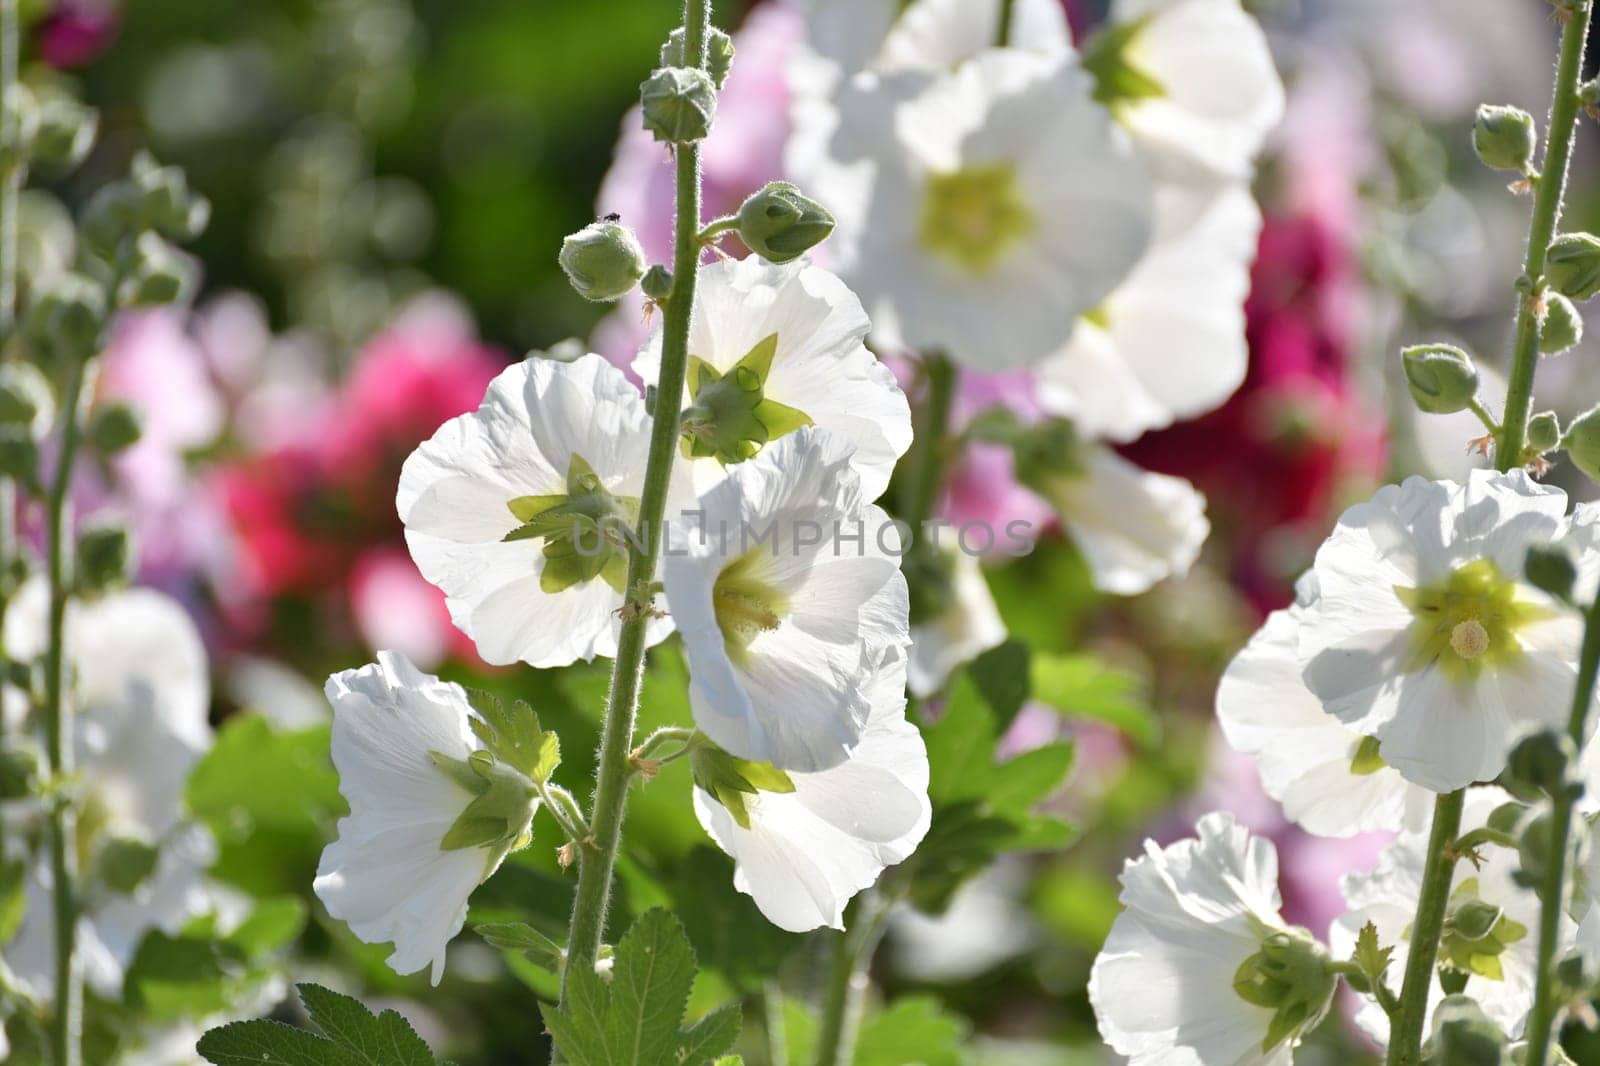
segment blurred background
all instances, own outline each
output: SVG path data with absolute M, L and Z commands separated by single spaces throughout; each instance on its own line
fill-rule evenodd
M 387 949 L 359 944 L 309 896 L 317 856 L 342 808 L 330 764 L 321 678 L 393 646 L 427 668 L 528 697 L 564 738 L 563 781 L 584 792 L 604 669 L 487 671 L 408 560 L 392 501 L 401 460 L 445 419 L 475 407 L 490 377 L 524 352 L 577 342 L 625 362 L 644 333 L 637 311 L 584 304 L 566 284 L 554 257 L 563 235 L 615 210 L 661 255 L 666 157 L 624 118 L 679 12 L 674 0 L 286 0 L 261 5 L 188 0 L 25 0 L 25 61 L 74 84 L 103 113 L 103 141 L 71 183 L 28 193 L 22 222 L 25 256 L 60 256 L 62 218 L 142 147 L 183 168 L 215 207 L 211 226 L 195 247 L 205 280 L 191 307 L 123 317 L 98 388 L 145 410 L 144 440 L 88 480 L 86 506 L 129 516 L 140 539 L 140 580 L 178 595 L 199 621 L 213 653 L 217 742 L 190 783 L 189 804 L 218 837 L 217 890 L 280 903 L 286 926 L 276 942 L 288 972 L 401 1006 L 440 1053 L 466 1065 L 541 1061 L 543 1036 L 527 995 L 554 992 L 547 973 L 467 936 L 452 949 L 450 978 L 436 992 L 381 965 Z M 1033 555 L 985 568 L 1008 628 L 1038 650 L 1093 653 L 1096 672 L 1071 711 L 1021 706 L 998 742 L 1007 753 L 1070 737 L 1078 767 L 1054 807 L 1075 829 L 1062 851 L 1010 857 L 959 891 L 944 919 L 900 918 L 879 963 L 884 987 L 927 1013 L 922 1022 L 976 1034 L 976 1062 L 1103 1063 L 1084 989 L 1089 965 L 1116 911 L 1115 872 L 1142 836 L 1178 837 L 1201 810 L 1226 807 L 1279 844 L 1290 918 L 1321 934 L 1341 909 L 1338 874 L 1369 866 L 1383 840 L 1317 841 L 1284 824 L 1248 762 L 1216 741 L 1210 704 L 1219 672 L 1266 611 L 1280 605 L 1339 509 L 1397 471 L 1456 477 L 1475 462 L 1473 417 L 1413 419 L 1399 378 L 1398 346 L 1427 339 L 1458 342 L 1494 368 L 1509 349 L 1511 284 L 1530 205 L 1472 157 L 1469 134 L 1480 101 L 1546 112 L 1555 32 L 1545 0 L 1256 0 L 1291 94 L 1287 121 L 1272 142 L 1258 189 L 1267 217 L 1248 310 L 1253 363 L 1244 389 L 1220 411 L 1129 446 L 1142 465 L 1191 478 L 1208 495 L 1215 533 L 1194 573 L 1129 602 L 1096 596 L 1071 546 L 1048 537 Z M 809 945 L 763 925 L 691 818 L 681 763 L 634 797 L 619 917 L 665 901 L 680 910 L 703 962 L 701 1002 L 758 994 L 768 960 L 786 959 L 796 989 L 817 965 Z M 709 209 L 727 208 L 782 170 L 786 60 L 804 20 L 783 2 L 722 0 L 716 15 L 740 49 L 707 153 Z M 560 932 L 572 889 L 545 848 L 520 853 L 474 900 L 474 921 L 503 915 Z M 1581 348 L 1541 369 L 1540 396 L 1565 417 L 1591 404 L 1600 378 Z M 944 502 L 953 517 L 1014 506 L 974 455 Z M 1594 126 L 1580 135 L 1571 228 L 1600 229 Z M 128 979 L 197 997 L 227 969 L 190 974 L 143 952 Z M 645 698 L 644 725 L 688 718 L 670 647 Z M 1301 1062 L 1358 1062 L 1363 1047 L 1336 1018 Z M 1075 28 L 1092 27 L 1104 4 L 1068 0 Z M 280 984 L 265 982 L 258 1003 L 292 1017 Z M 146 996 L 177 1023 L 194 1003 Z M 187 1063 L 181 1036 L 148 1064 Z M 885 1036 L 872 1062 L 912 1061 Z

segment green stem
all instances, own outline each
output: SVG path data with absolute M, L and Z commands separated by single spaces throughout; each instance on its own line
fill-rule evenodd
M 1521 466 L 1526 443 L 1526 428 L 1531 408 L 1535 372 L 1538 360 L 1539 324 L 1538 306 L 1545 291 L 1546 254 L 1561 217 L 1576 121 L 1580 106 L 1579 85 L 1592 4 L 1587 0 L 1567 16 L 1563 31 L 1544 162 L 1537 185 L 1523 275 L 1530 291 L 1520 293 L 1515 340 L 1496 458 L 1498 468 L 1504 472 Z
M 70 372 L 61 407 L 62 443 L 47 504 L 48 641 L 46 650 L 44 719 L 47 752 L 52 778 L 57 784 L 67 783 L 74 772 L 73 708 L 67 696 L 68 677 L 65 650 L 65 617 L 71 585 L 71 478 L 79 441 L 79 409 L 86 364 L 80 358 Z M 69 795 L 57 792 L 49 807 L 56 967 L 55 1013 L 50 1030 L 55 1066 L 81 1066 L 82 998 L 82 973 L 76 950 L 77 884 L 76 814 Z
M 784 1000 L 781 987 L 776 979 L 769 979 L 764 983 L 762 996 L 764 1015 L 764 1026 L 770 1066 L 789 1066 L 787 1031 L 783 1012 Z
M 0 176 L 0 360 L 9 359 L 17 320 L 18 245 L 18 220 L 21 189 L 26 175 L 20 162 Z M 10 590 L 4 587 L 8 580 L 4 575 L 16 553 L 15 517 L 17 502 L 17 486 L 10 478 L 0 478 L 0 632 L 3 632 L 4 615 Z M 19 0 L 0 0 L 0 100 L 18 83 L 19 19 Z M 0 132 L 0 144 L 12 150 L 18 146 L 21 131 L 14 120 L 6 118 Z M 9 668 L 9 659 L 0 640 L 0 668 Z M 0 108 L 0 114 L 11 116 L 11 110 Z
M 818 1033 L 815 1066 L 851 1066 L 867 987 L 871 960 L 886 929 L 892 903 L 875 886 L 862 893 L 849 931 L 835 936 L 827 975 Z
M 1465 791 L 1460 790 L 1437 796 L 1421 889 L 1412 930 L 1397 1015 L 1393 1023 L 1386 1062 L 1388 1066 L 1417 1066 L 1421 1061 L 1421 1045 L 1442 930 L 1450 893 L 1455 861 L 1454 843 L 1459 834 Z
M 1566 901 L 1569 846 L 1575 796 L 1571 790 L 1563 790 L 1554 798 L 1551 825 L 1552 839 L 1550 857 L 1541 894 L 1541 915 L 1535 997 L 1527 1029 L 1529 1043 L 1525 1066 L 1545 1066 L 1558 1012 L 1553 988 L 1556 950 Z M 1578 751 L 1582 750 L 1588 730 L 1588 720 L 1600 667 L 1600 596 L 1588 608 L 1573 701 L 1569 715 L 1568 732 Z
M 711 244 L 724 233 L 737 229 L 739 225 L 738 216 L 725 216 L 708 223 L 699 233 L 699 241 L 703 244 Z
M 916 452 L 901 517 L 910 527 L 914 544 L 922 541 L 922 527 L 934 511 L 942 485 L 947 447 L 947 429 L 957 381 L 957 369 L 949 358 L 939 353 L 930 353 L 925 358 L 924 374 L 927 390 L 924 404 L 919 412 L 914 437 Z
M 688 339 L 700 254 L 700 149 L 695 143 L 676 146 L 676 218 L 673 290 L 664 309 L 662 356 L 639 520 L 644 546 L 629 553 L 627 609 L 621 629 L 598 755 L 589 840 L 580 850 L 579 873 L 569 931 L 567 971 L 594 966 L 601 945 L 632 768 L 630 762 L 645 648 L 645 631 L 654 603 L 653 583 L 661 549 L 668 490 L 679 433 L 678 422 L 688 358 Z M 706 42 L 710 24 L 710 0 L 684 0 L 685 53 L 701 68 L 706 64 Z M 561 999 L 566 1003 L 568 988 L 564 979 Z
M 1477 416 L 1490 435 L 1498 437 L 1501 431 L 1501 426 L 1496 422 L 1491 414 L 1476 398 L 1469 401 L 1469 410 Z

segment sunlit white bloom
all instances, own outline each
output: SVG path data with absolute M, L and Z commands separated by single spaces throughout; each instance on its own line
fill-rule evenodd
M 1197 822 L 1196 837 L 1162 848 L 1147 840 L 1143 857 L 1128 862 L 1121 876 L 1123 912 L 1116 920 L 1090 975 L 1089 993 L 1104 1040 L 1134 1066 L 1289 1066 L 1299 1039 L 1325 1016 L 1337 984 L 1324 949 L 1304 931 L 1287 926 L 1280 914 L 1277 855 L 1271 841 L 1253 836 L 1227 813 L 1211 813 Z M 1273 981 L 1282 966 L 1299 975 L 1299 981 Z
M 929 697 L 940 690 L 954 669 L 1004 642 L 1007 632 L 977 558 L 959 549 L 946 551 L 943 556 L 950 568 L 948 596 L 938 613 L 912 626 L 911 633 L 912 644 L 908 666 L 908 682 L 911 693 L 919 697 Z
M 998 40 L 1003 0 L 917 0 L 905 8 L 884 38 L 883 44 L 869 66 L 880 71 L 907 69 L 949 71 L 986 49 L 1002 45 L 1049 56 L 1058 56 L 1073 53 L 1072 37 L 1063 5 L 1056 0 L 1016 0 L 1012 5 L 1011 22 L 1005 43 Z
M 209 896 L 202 877 L 216 854 L 209 832 L 185 821 L 184 792 L 189 772 L 211 745 L 209 676 L 203 641 L 188 614 L 176 601 L 152 589 L 135 589 L 70 604 L 65 626 L 67 662 L 75 682 L 69 695 L 75 709 L 73 742 L 77 777 L 82 784 L 78 846 L 90 870 L 114 853 L 147 852 L 154 864 L 125 891 L 108 891 L 88 898 L 78 924 L 78 941 L 87 981 L 102 995 L 119 995 L 124 973 L 145 933 L 155 928 L 173 934 L 208 908 Z M 30 915 L 3 954 L 18 980 L 40 998 L 52 995 L 55 969 L 50 866 L 42 857 L 26 876 L 26 906 Z M 9 604 L 5 619 L 7 651 L 20 661 L 29 661 L 44 651 L 49 594 L 43 580 L 28 581 Z
M 1038 367 L 1039 400 L 1048 411 L 1071 419 L 1084 436 L 1124 442 L 1217 407 L 1242 384 L 1248 361 L 1244 308 L 1262 215 L 1246 184 L 1230 185 L 1209 199 L 1196 217 L 1188 217 L 1193 206 L 1181 190 L 1158 195 L 1157 228 L 1151 248 L 1129 276 L 1100 307 L 1080 320 L 1068 344 Z
M 861 295 L 872 318 L 875 337 L 890 346 L 943 350 L 959 361 L 987 371 L 1036 363 L 1066 343 L 1077 316 L 1099 305 L 1126 276 L 1147 246 L 1151 224 L 1151 187 L 1142 165 L 1102 107 L 1093 101 L 1091 80 L 1069 56 L 1048 58 L 1016 50 L 988 50 L 946 75 L 913 70 L 861 74 L 843 86 L 826 106 L 797 105 L 788 167 L 808 192 L 829 205 L 839 221 L 829 248 L 841 274 Z
M 1210 529 L 1203 496 L 1186 480 L 1144 470 L 1101 444 L 1079 444 L 1069 468 L 1024 475 L 1025 484 L 1049 501 L 1087 562 L 1095 588 L 1116 595 L 1137 595 L 1167 577 L 1184 575 L 1195 561 Z
M 1465 978 L 1464 994 L 1476 999 L 1487 1015 L 1509 1033 L 1519 1032 L 1533 1000 L 1541 907 L 1536 891 L 1518 886 L 1512 878 L 1519 864 L 1515 851 L 1493 844 L 1479 849 L 1480 862 L 1456 862 L 1439 957 L 1439 967 Z M 1370 921 L 1376 928 L 1379 944 L 1396 948 L 1385 978 L 1397 996 L 1403 977 L 1427 851 L 1427 831 L 1404 834 L 1385 850 L 1372 873 L 1347 875 L 1340 884 L 1350 911 L 1336 920 L 1329 934 L 1335 953 L 1344 958 L 1353 949 L 1358 932 Z M 1483 826 L 1494 807 L 1508 797 L 1492 789 L 1469 792 L 1460 830 L 1465 834 Z M 1379 1042 L 1388 1040 L 1388 1017 L 1375 1001 L 1364 998 L 1355 1021 Z M 1558 957 L 1574 944 L 1577 925 L 1564 916 L 1560 919 Z M 1429 1014 L 1444 996 L 1438 981 L 1429 981 Z
M 380 652 L 376 663 L 330 676 L 325 690 L 334 710 L 331 753 L 351 813 L 338 821 L 338 838 L 324 849 L 313 888 L 328 910 L 366 943 L 393 942 L 394 950 L 387 961 L 397 973 L 410 974 L 431 965 L 431 981 L 437 985 L 443 973 L 448 942 L 463 928 L 470 893 L 497 869 L 508 849 L 501 842 L 446 848 L 446 838 L 475 797 L 450 768 L 461 769 L 481 746 L 470 725 L 472 709 L 461 687 L 424 674 L 396 653 Z M 507 826 L 508 834 L 520 836 L 525 824 Z
M 752 897 L 768 921 L 795 933 L 825 926 L 842 929 L 845 906 L 856 893 L 876 882 L 885 868 L 907 859 L 924 837 L 930 824 L 929 767 L 922 735 L 905 717 L 904 665 L 897 648 L 870 673 L 869 717 L 848 760 L 826 770 L 785 774 L 789 791 L 722 792 L 732 809 L 698 782 L 693 794 L 696 815 L 707 834 L 735 860 L 734 887 Z
M 1107 26 L 1088 46 L 1086 62 L 1102 80 L 1101 93 L 1163 174 L 1212 174 L 1235 178 L 1248 178 L 1265 138 L 1282 118 L 1285 104 L 1283 88 L 1262 29 L 1237 0 L 1115 0 Z M 1106 68 L 1118 71 L 1111 82 L 1106 82 Z M 1107 64 L 1097 63 L 1097 43 Z
M 1226 670 L 1217 692 L 1217 716 L 1230 746 L 1253 757 L 1266 793 L 1283 804 L 1285 816 L 1308 831 L 1319 835 L 1340 837 L 1371 831 L 1427 828 L 1435 794 L 1410 783 L 1379 758 L 1376 743 L 1355 732 L 1327 712 L 1303 683 L 1297 651 L 1298 635 L 1303 609 L 1298 606 L 1274 612 Z
M 1380 489 L 1371 500 L 1348 509 L 1317 554 L 1313 572 L 1320 592 L 1302 614 L 1297 649 L 1306 683 L 1328 711 L 1357 733 L 1378 738 L 1381 759 L 1414 783 L 1442 793 L 1497 776 L 1518 737 L 1541 727 L 1562 728 L 1567 717 L 1582 631 L 1578 617 L 1522 578 L 1527 550 L 1565 535 L 1581 555 L 1593 552 L 1593 525 L 1571 525 L 1565 520 L 1566 496 L 1557 488 L 1536 484 L 1521 472 L 1475 471 L 1464 485 L 1415 478 Z
M 905 672 L 902 659 L 884 653 L 903 650 L 909 641 L 907 586 L 898 566 L 899 536 L 883 511 L 865 500 L 846 439 L 807 426 L 780 439 L 754 460 L 730 466 L 727 478 L 702 496 L 682 535 L 684 543 L 666 554 L 661 572 L 667 600 L 682 638 L 691 673 L 690 694 L 696 725 L 718 745 L 740 758 L 771 763 L 785 770 L 816 771 L 841 763 L 860 740 L 883 669 Z
M 397 504 L 413 559 L 425 577 L 445 592 L 452 622 L 475 641 L 480 655 L 489 663 L 554 667 L 615 654 L 626 573 L 626 547 L 621 530 L 636 523 L 647 458 L 649 423 L 641 396 L 620 371 L 592 353 L 567 364 L 533 357 L 497 375 L 477 411 L 449 420 L 407 459 L 400 477 Z M 671 631 L 667 620 L 651 620 L 646 639 L 656 643 Z
M 702 492 L 722 479 L 727 465 L 759 453 L 772 441 L 806 424 L 843 436 L 856 448 L 850 464 L 859 476 L 864 499 L 875 500 L 887 486 L 895 464 L 910 446 L 912 435 L 909 406 L 892 373 L 864 345 L 870 324 L 858 298 L 835 276 L 802 260 L 778 266 L 754 256 L 711 264 L 700 270 L 689 342 L 690 363 L 684 405 L 685 442 L 695 487 Z M 633 367 L 645 381 L 655 381 L 660 371 L 661 335 L 658 331 Z
M 1041 939 L 1037 923 L 1031 919 L 1026 902 L 1032 879 L 1032 866 L 1020 854 L 1005 855 L 959 887 L 942 913 L 932 916 L 908 904 L 897 905 L 890 920 L 889 951 L 897 972 L 920 982 L 955 983 L 978 977 L 1032 948 Z

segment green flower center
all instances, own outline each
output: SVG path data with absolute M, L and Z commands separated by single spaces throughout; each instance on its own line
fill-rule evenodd
M 729 655 L 735 662 L 740 661 L 751 642 L 762 633 L 777 630 L 790 608 L 789 598 L 766 579 L 766 549 L 756 548 L 735 560 L 723 569 L 714 584 L 712 592 L 714 612 Z
M 1327 952 L 1303 929 L 1273 931 L 1264 937 L 1259 951 L 1245 960 L 1235 973 L 1233 988 L 1242 1000 L 1274 1012 L 1261 1048 L 1265 1054 L 1286 1040 L 1292 1041 L 1318 1024 L 1327 1012 L 1337 985 Z
M 1014 167 L 1005 163 L 964 168 L 953 172 L 932 175 L 927 182 L 919 236 L 924 247 L 971 273 L 979 276 L 992 270 L 1004 255 L 1035 229 L 1035 219 L 1022 196 Z
M 727 372 L 720 372 L 699 357 L 692 357 L 687 380 L 690 403 L 682 413 L 683 453 L 690 458 L 711 457 L 725 465 L 753 458 L 766 443 L 813 422 L 805 413 L 766 397 L 765 389 L 779 341 L 776 332 L 761 340 Z
M 638 498 L 611 495 L 587 461 L 574 453 L 568 466 L 566 493 L 523 496 L 508 501 L 508 509 L 522 524 L 504 536 L 503 541 L 542 540 L 545 561 L 540 582 L 542 591 L 553 594 L 599 577 L 621 594 L 625 589 L 628 554 L 627 547 L 639 509 Z
M 1520 599 L 1520 586 L 1515 580 L 1505 577 L 1491 560 L 1481 559 L 1458 568 L 1442 581 L 1429 588 L 1395 587 L 1396 596 L 1413 612 L 1410 655 L 1405 668 L 1410 672 L 1435 664 L 1455 681 L 1470 681 L 1479 676 L 1485 667 L 1512 664 L 1524 653 L 1516 633 L 1527 625 L 1548 617 L 1547 607 Z

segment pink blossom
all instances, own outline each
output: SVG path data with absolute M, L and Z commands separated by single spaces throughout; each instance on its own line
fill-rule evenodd
M 52 9 L 35 28 L 35 40 L 40 58 L 46 63 L 58 69 L 69 69 L 87 65 L 110 47 L 120 29 L 121 15 L 118 5 L 110 0 L 58 0 Z
M 399 650 L 424 670 L 435 669 L 446 657 L 471 655 L 472 643 L 452 625 L 443 593 L 423 579 L 403 546 L 386 544 L 369 550 L 359 558 L 349 577 L 349 597 L 354 620 L 368 648 Z

